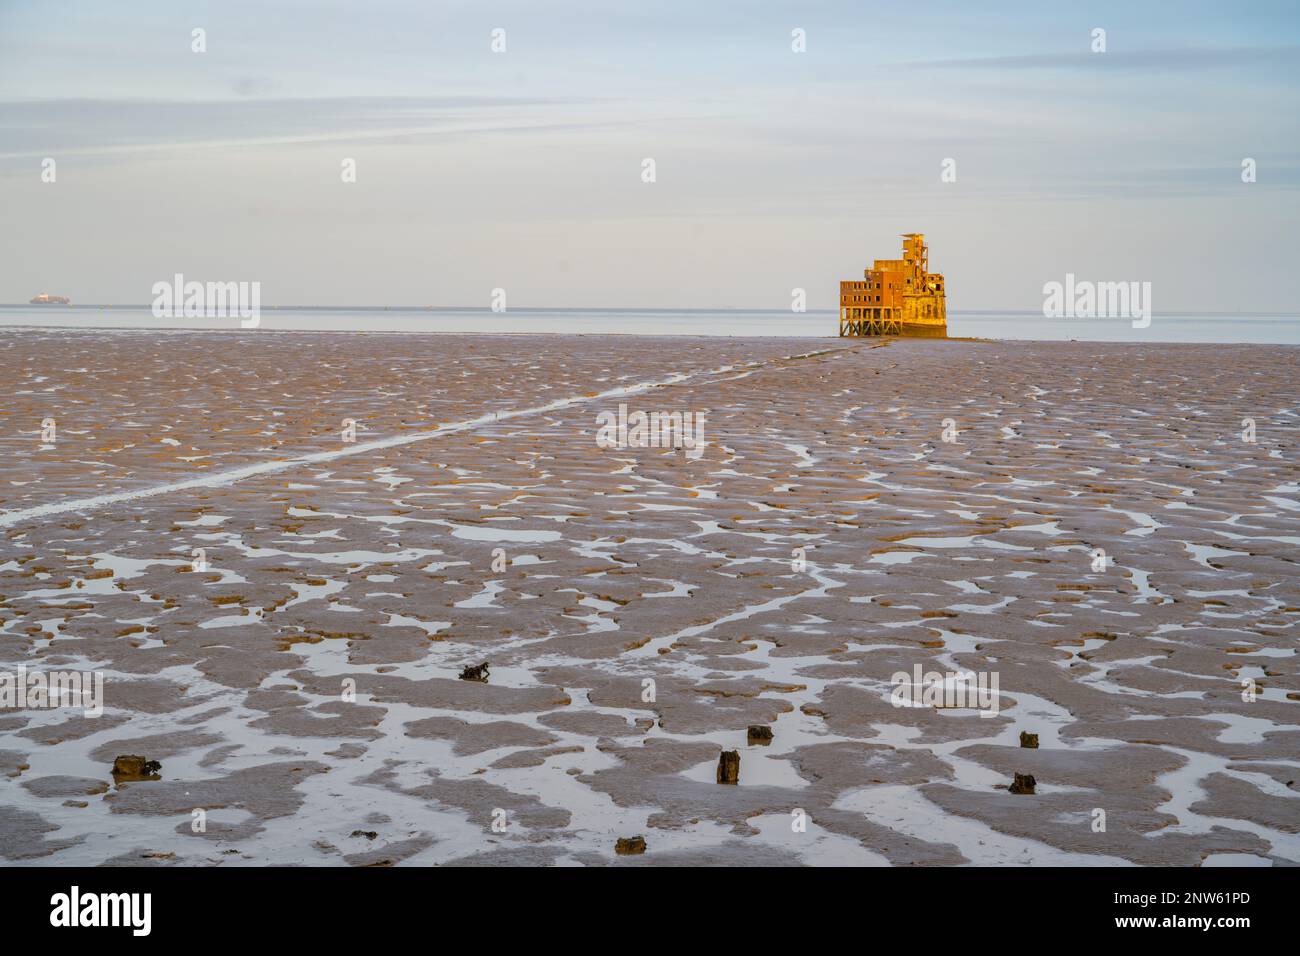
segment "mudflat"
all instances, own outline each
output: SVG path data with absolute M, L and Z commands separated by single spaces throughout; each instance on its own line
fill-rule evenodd
M 0 671 L 102 673 L 103 714 L 29 701 L 0 708 L 0 861 L 45 864 L 1015 864 L 1300 863 L 1300 475 L 1295 464 L 1300 347 L 885 340 L 16 331 L 0 341 L 6 377 L 0 412 Z M 691 413 L 705 443 L 693 450 L 598 441 L 599 414 Z M 121 754 L 161 763 L 145 780 L 111 773 Z M 720 784 L 719 755 L 739 753 L 738 782 Z M 937 696 L 898 700 L 937 674 Z

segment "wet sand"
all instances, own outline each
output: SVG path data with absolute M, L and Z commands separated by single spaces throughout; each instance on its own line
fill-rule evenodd
M 98 670 L 106 674 L 103 716 L 67 709 L 0 709 L 0 863 L 157 865 L 1290 864 L 1300 862 L 1300 474 L 1295 465 L 1300 347 L 537 336 L 20 331 L 0 341 L 8 381 L 0 401 L 0 669 Z M 623 402 L 633 410 L 705 413 L 705 451 L 598 447 L 596 415 Z M 922 669 L 998 676 L 996 716 L 965 707 L 893 706 L 891 675 Z M 109 771 L 119 753 L 161 760 L 159 780 L 116 781 Z M 718 754 L 740 752 L 739 785 L 717 784 Z M 615 855 L 618 837 L 645 836 L 645 853 Z M 1034 775 L 1034 795 L 1007 791 L 1015 773 Z M 463 668 L 487 661 L 488 681 L 459 680 Z M 753 724 L 772 727 L 770 745 L 747 740 Z M 356 442 L 341 440 L 343 419 L 357 422 Z

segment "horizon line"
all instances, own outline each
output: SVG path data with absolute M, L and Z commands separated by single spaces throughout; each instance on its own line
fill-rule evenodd
M 260 311 L 400 312 L 427 313 L 431 312 L 482 313 L 490 315 L 503 315 L 512 312 L 537 313 L 619 313 L 634 314 L 657 313 L 706 314 L 726 313 L 786 315 L 837 315 L 834 308 L 807 309 L 802 312 L 793 312 L 789 309 L 730 307 L 578 307 L 556 306 L 512 306 L 498 313 L 487 306 L 339 305 L 261 305 Z M 116 310 L 129 311 L 152 310 L 152 303 L 132 304 L 41 304 L 28 303 L 0 303 L 0 309 L 73 310 Z M 1300 316 L 1300 310 L 1286 311 L 1260 310 L 1201 310 L 1169 309 L 1158 314 L 1167 315 L 1238 317 L 1265 316 L 1285 317 Z M 948 309 L 947 315 L 1002 315 L 1043 317 L 1041 309 Z M 206 314 L 187 318 L 210 318 Z

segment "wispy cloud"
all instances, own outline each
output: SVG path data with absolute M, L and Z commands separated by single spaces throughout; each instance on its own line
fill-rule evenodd
M 609 101 L 575 98 L 461 95 L 436 97 L 391 97 L 297 98 L 195 101 L 119 99 L 0 100 L 0 123 L 6 147 L 0 158 L 24 158 L 42 155 L 107 155 L 128 150 L 224 145 L 268 146 L 347 142 L 394 142 L 437 135 L 460 135 L 600 127 L 609 121 L 594 115 L 586 122 L 573 114 L 585 107 L 608 105 Z
M 934 69 L 968 68 L 996 70 L 1100 70 L 1197 71 L 1240 67 L 1259 68 L 1286 66 L 1293 68 L 1300 59 L 1300 46 L 1259 46 L 1230 48 L 1185 48 L 1126 51 L 1113 49 L 1101 54 L 1088 51 L 1025 55 L 958 58 L 907 61 L 898 65 L 911 68 Z

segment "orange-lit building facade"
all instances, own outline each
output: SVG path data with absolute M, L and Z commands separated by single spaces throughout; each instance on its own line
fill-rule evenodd
M 865 270 L 863 281 L 850 280 L 840 282 L 840 336 L 908 335 L 946 337 L 946 307 L 943 275 L 928 271 L 928 248 L 923 234 L 903 234 L 903 258 L 898 260 L 875 260 L 873 268 Z

